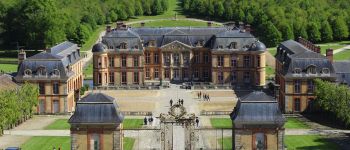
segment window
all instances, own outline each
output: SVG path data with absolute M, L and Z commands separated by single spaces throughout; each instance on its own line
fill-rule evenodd
M 39 94 L 45 94 L 45 84 L 43 83 L 39 83 Z
M 90 150 L 100 150 L 100 144 L 101 146 L 100 139 L 100 135 L 98 134 L 92 134 L 90 140 Z
M 308 69 L 307 69 L 309 74 L 316 74 L 316 67 L 314 66 L 309 66 Z
M 126 67 L 127 60 L 125 59 L 127 59 L 125 55 L 122 55 L 122 67 Z
M 250 67 L 250 56 L 244 56 L 244 67 Z
M 237 49 L 237 42 L 231 42 L 230 47 L 229 45 L 230 49 Z
M 164 72 L 164 77 L 169 79 L 170 77 L 170 70 L 169 69 L 165 69 Z
M 24 76 L 31 76 L 32 75 L 32 71 L 30 69 L 26 69 L 24 72 Z
M 250 72 L 244 72 L 244 77 L 243 75 L 244 81 L 245 83 L 249 83 L 250 81 Z
M 173 72 L 174 73 L 173 76 L 174 79 L 179 79 L 180 77 L 180 70 L 178 69 L 174 69 Z
M 120 45 L 120 49 L 127 49 L 128 46 L 126 42 L 122 42 Z M 111 49 L 113 49 L 112 47 Z
M 59 94 L 59 83 L 58 82 L 54 82 L 53 85 L 53 94 Z
M 255 133 L 254 137 L 255 136 L 254 140 L 255 138 L 254 145 L 254 149 L 259 150 L 263 150 L 267 149 L 267 147 L 266 143 L 267 143 L 265 134 L 263 133 Z
M 101 84 L 102 82 L 102 74 L 100 72 L 98 75 L 98 84 Z
M 237 78 L 237 72 L 233 71 L 231 74 L 231 82 L 236 82 Z
M 187 69 L 183 69 L 182 71 L 182 75 L 183 79 L 188 78 L 188 70 Z
M 194 78 L 199 78 L 199 71 L 196 67 L 194 70 Z
M 156 43 L 155 40 L 150 40 L 148 44 L 149 47 L 155 47 Z
M 300 93 L 301 91 L 301 81 L 299 80 L 294 80 L 294 93 Z
M 109 67 L 114 67 L 114 57 L 109 57 Z
M 55 76 L 60 76 L 60 73 L 58 69 L 54 69 L 52 75 Z
M 134 72 L 134 77 L 133 75 L 134 79 L 133 82 L 134 80 L 134 84 L 138 84 L 139 82 L 139 73 L 138 72 Z
M 101 56 L 100 58 L 99 56 L 98 61 L 98 68 L 101 68 L 102 66 Z
M 194 63 L 199 63 L 200 62 L 199 53 L 197 52 L 195 53 L 194 54 Z
M 160 69 L 156 68 L 155 67 L 154 78 L 159 78 L 159 70 Z
M 301 74 L 301 69 L 299 68 L 295 68 L 294 71 L 295 74 Z
M 233 67 L 237 67 L 237 57 L 236 56 L 232 56 L 231 59 L 231 66 Z
M 314 81 L 312 80 L 308 80 L 307 83 L 308 90 L 306 91 L 309 93 L 313 93 L 314 91 Z
M 188 53 L 184 53 L 183 56 L 183 61 L 184 65 L 189 65 L 190 61 L 190 54 Z
M 300 98 L 295 98 L 294 101 L 294 111 L 296 112 L 300 112 L 300 107 L 301 109 L 300 102 Z
M 110 72 L 109 75 L 109 82 L 110 84 L 114 84 L 114 72 Z
M 154 63 L 157 64 L 159 63 L 159 60 L 158 53 L 155 53 L 154 56 Z
M 224 57 L 222 56 L 218 56 L 218 67 L 222 67 L 224 64 Z
M 168 66 L 170 66 L 170 54 L 165 54 L 163 55 L 164 59 L 164 63 L 166 63 L 163 65 Z
M 209 78 L 209 70 L 208 69 L 204 69 L 203 72 L 203 77 L 207 79 Z
M 139 65 L 139 56 L 135 56 L 134 55 L 133 60 L 134 67 L 138 67 Z
M 256 59 L 257 63 L 257 67 L 260 67 L 260 56 L 255 57 L 258 59 Z
M 122 84 L 127 84 L 127 73 L 126 72 L 122 72 Z
M 104 67 L 107 67 L 108 64 L 107 63 L 108 59 L 107 61 L 107 57 L 103 57 L 104 59 Z
M 150 53 L 145 53 L 145 57 L 146 55 L 145 60 L 146 64 L 150 64 Z
M 46 75 L 46 71 L 45 67 L 41 66 L 38 68 L 38 75 L 41 76 L 45 76 Z
M 173 56 L 174 65 L 177 65 L 175 66 L 180 65 L 180 58 L 178 57 L 180 57 L 178 53 L 174 53 Z
M 145 75 L 146 73 L 146 78 L 150 78 L 150 69 L 148 68 L 146 68 L 146 72 Z
M 322 71 L 323 74 L 329 74 L 330 72 L 328 68 L 323 68 Z
M 218 72 L 218 79 L 219 83 L 223 83 L 223 72 Z
M 200 47 L 204 45 L 204 40 L 200 40 L 198 41 L 196 46 Z
M 209 54 L 208 53 L 204 53 L 204 61 L 206 64 L 209 63 Z

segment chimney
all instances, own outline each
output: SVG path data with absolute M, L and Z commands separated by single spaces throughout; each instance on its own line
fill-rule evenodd
M 119 29 L 121 29 L 123 27 L 124 23 L 122 22 L 117 22 L 116 24 L 116 28 Z
M 243 22 L 239 22 L 239 27 L 242 31 L 244 28 L 244 23 Z
M 207 25 L 208 27 L 212 27 L 213 22 L 209 21 L 208 20 Z
M 333 64 L 333 49 L 327 49 L 326 52 L 326 56 Z
M 316 49 L 317 53 L 321 53 L 321 47 L 320 46 L 316 46 Z
M 107 33 L 111 32 L 112 28 L 110 25 L 107 25 L 106 27 L 106 31 Z
M 145 27 L 145 22 L 141 22 L 140 25 L 141 23 L 141 27 Z
M 20 65 L 26 58 L 26 52 L 22 49 L 21 49 L 18 54 L 18 64 Z
M 247 24 L 246 26 L 245 24 L 245 31 L 249 33 L 250 31 L 251 33 L 251 25 Z

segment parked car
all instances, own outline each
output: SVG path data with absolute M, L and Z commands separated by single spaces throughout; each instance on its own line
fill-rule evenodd
M 4 150 L 21 150 L 21 148 L 17 147 L 8 147 Z

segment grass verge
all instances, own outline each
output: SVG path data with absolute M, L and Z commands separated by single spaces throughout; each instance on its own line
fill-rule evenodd
M 70 129 L 70 124 L 69 124 L 67 119 L 57 119 L 57 120 L 44 128 L 46 130 L 66 130 Z
M 288 150 L 307 150 L 311 149 L 316 150 L 335 150 L 339 149 L 338 145 L 337 145 L 334 143 L 328 141 L 325 137 L 317 135 L 287 135 L 289 136 L 285 136 L 285 143 L 287 147 Z
M 223 150 L 232 150 L 232 137 L 225 137 L 222 139 L 223 138 L 218 139 L 218 146 L 219 144 L 221 148 L 222 147 Z
M 18 65 L 16 64 L 0 64 L 0 71 L 2 71 L 6 73 L 16 72 L 17 70 Z
M 123 129 L 129 129 L 142 128 L 143 124 L 143 119 L 124 119 L 123 124 Z
M 215 128 L 232 128 L 232 120 L 229 118 L 210 118 L 210 122 L 212 127 Z
M 38 137 L 33 137 L 26 142 L 20 147 L 24 150 L 47 150 L 55 148 L 57 149 L 60 148 L 64 150 L 67 150 L 71 148 L 71 143 L 70 137 L 54 137 L 40 136 L 36 136 Z
M 135 142 L 135 139 L 134 138 L 124 137 L 123 142 L 124 146 L 123 144 L 124 148 L 124 150 L 132 150 Z
M 308 125 L 296 118 L 287 118 L 287 121 L 285 125 L 283 126 L 287 129 L 309 129 L 310 127 Z
M 334 60 L 349 60 L 350 58 L 350 49 L 346 49 L 348 50 L 345 50 L 341 52 L 334 54 Z
M 93 64 L 91 60 L 89 63 L 88 61 L 88 65 L 83 69 L 83 73 L 85 76 L 85 78 L 83 79 L 88 80 L 92 80 L 93 78 Z

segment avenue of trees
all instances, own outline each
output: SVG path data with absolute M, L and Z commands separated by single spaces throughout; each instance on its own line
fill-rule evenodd
M 134 16 L 151 15 L 160 15 L 168 9 L 168 0 L 0 0 L 0 44 L 4 46 L 12 46 L 17 44 L 25 46 L 26 49 L 41 49 L 49 47 L 65 40 L 69 40 L 79 44 L 84 44 L 93 31 L 97 29 L 99 25 L 108 24 L 120 20 L 125 20 Z
M 349 38 L 350 20 L 350 0 L 264 0 L 181 0 L 183 9 L 186 14 L 195 17 L 200 17 L 211 20 L 228 21 L 240 21 L 251 25 L 256 32 L 254 34 L 260 38 L 268 47 L 275 46 L 284 40 L 295 39 L 298 37 L 303 37 L 315 43 L 322 42 L 327 42 L 345 40 Z
M 37 107 L 38 99 L 38 94 L 39 94 L 37 85 L 29 84 L 30 83 L 25 83 L 16 89 L 10 90 L 1 91 L 0 94 L 0 135 L 4 134 L 3 133 L 3 130 L 7 128 L 11 128 L 19 124 L 32 116 L 34 111 L 33 110 L 36 105 Z
M 331 116 L 336 116 L 331 118 L 333 118 L 339 122 L 336 123 L 342 124 L 346 127 L 350 128 L 350 92 L 348 86 L 344 85 L 338 85 L 327 81 L 323 81 L 319 79 L 315 79 L 316 87 L 316 102 L 321 109 L 323 111 Z

